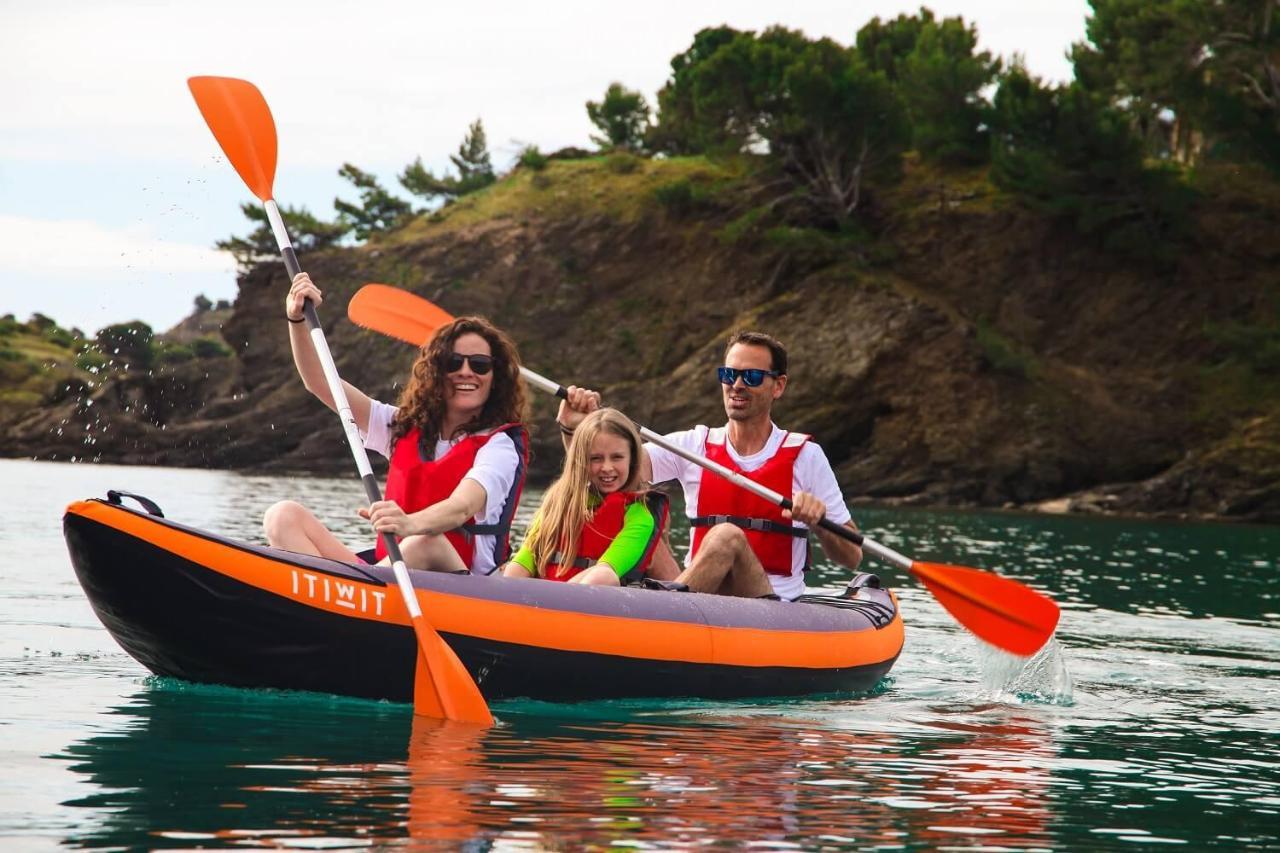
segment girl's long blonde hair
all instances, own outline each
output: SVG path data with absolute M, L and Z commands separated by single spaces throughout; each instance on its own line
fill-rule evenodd
M 576 429 L 567 451 L 564 468 L 559 478 L 549 489 L 530 527 L 531 531 L 527 544 L 536 559 L 536 577 L 546 577 L 547 566 L 557 551 L 561 554 L 559 565 L 564 569 L 571 566 L 577 555 L 582 530 L 594 515 L 593 498 L 599 498 L 589 481 L 589 466 L 592 443 L 599 434 L 608 433 L 627 440 L 631 451 L 630 469 L 620 491 L 635 492 L 641 488 L 641 438 L 637 429 L 629 419 L 616 409 L 602 408 L 588 415 Z

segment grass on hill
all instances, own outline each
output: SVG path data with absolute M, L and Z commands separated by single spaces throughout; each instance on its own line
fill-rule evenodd
M 664 189 L 685 184 L 695 192 L 713 193 L 748 175 L 749 164 L 743 160 L 713 161 L 701 156 L 649 159 L 621 152 L 574 160 L 550 160 L 543 169 L 519 168 L 486 189 L 469 195 L 382 238 L 380 242 L 392 245 L 411 243 L 428 235 L 459 230 L 497 219 L 558 219 L 584 215 L 605 215 L 623 223 L 635 221 L 659 208 Z
M 84 342 L 56 326 L 44 327 L 34 323 L 25 324 L 6 318 L 0 321 L 0 421 L 39 405 L 44 400 L 55 394 L 59 386 L 82 382 L 85 372 L 76 366 L 77 351 Z

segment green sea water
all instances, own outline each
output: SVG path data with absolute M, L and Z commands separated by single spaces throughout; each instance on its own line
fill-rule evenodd
M 258 520 L 267 505 L 286 496 L 311 505 L 354 543 L 362 539 L 359 483 L 170 469 L 0 461 L 0 812 L 3 849 L 275 847 L 329 849 L 393 846 L 450 850 L 755 848 L 759 849 L 1010 850 L 1279 849 L 1280 838 L 1280 529 L 978 513 L 858 509 L 859 524 L 884 543 L 913 557 L 995 570 L 1050 593 L 1064 608 L 1057 640 L 1028 662 L 976 644 L 919 586 L 881 566 L 883 578 L 899 588 L 907 630 L 905 651 L 888 678 L 870 695 L 728 702 L 498 703 L 498 727 L 486 730 L 414 719 L 409 707 L 322 695 L 241 690 L 154 678 L 122 651 L 100 625 L 77 584 L 60 532 L 64 505 L 115 488 L 148 494 L 179 522 L 259 542 Z M 840 588 L 846 575 L 820 565 L 810 586 Z M 537 496 L 526 496 L 518 523 L 526 523 Z

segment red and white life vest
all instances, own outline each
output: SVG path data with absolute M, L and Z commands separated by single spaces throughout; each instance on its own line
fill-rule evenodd
M 522 424 L 510 422 L 487 433 L 469 435 L 458 441 L 440 459 L 424 459 L 420 447 L 421 431 L 415 427 L 396 442 L 391 459 L 384 498 L 395 501 L 405 513 L 413 513 L 448 498 L 475 464 L 478 453 L 496 435 L 506 432 L 514 443 L 520 460 L 499 520 L 491 524 L 481 524 L 475 516 L 460 527 L 444 534 L 468 568 L 475 566 L 475 536 L 491 535 L 495 537 L 494 565 L 499 566 L 510 557 L 509 531 L 524 482 L 528 458 L 528 435 Z M 379 536 L 374 557 L 379 560 L 386 556 L 385 544 Z
M 669 507 L 667 497 L 659 491 L 623 492 L 612 492 L 604 498 L 580 533 L 576 556 L 571 566 L 560 566 L 561 552 L 554 553 L 547 564 L 545 576 L 549 580 L 568 581 L 597 562 L 623 529 L 626 509 L 633 503 L 640 500 L 645 502 L 654 518 L 655 526 L 640 561 L 627 573 L 627 577 L 640 577 L 646 571 L 667 520 Z
M 785 577 L 793 574 L 793 541 L 798 538 L 807 540 L 803 570 L 809 570 L 808 528 L 793 525 L 782 513 L 782 508 L 705 469 L 700 480 L 697 505 L 690 521 L 692 532 L 691 557 L 696 555 L 709 528 L 717 524 L 730 523 L 743 529 L 750 545 L 768 574 Z M 773 456 L 752 472 L 743 471 L 730 455 L 727 445 L 727 429 L 709 430 L 704 447 L 704 456 L 784 496 L 792 496 L 795 464 L 804 445 L 810 439 L 809 435 L 788 432 Z

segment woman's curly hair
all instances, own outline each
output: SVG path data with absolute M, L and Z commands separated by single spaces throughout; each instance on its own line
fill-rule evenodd
M 508 336 L 483 317 L 465 315 L 442 327 L 422 349 L 412 369 L 411 378 L 398 403 L 399 408 L 392 421 L 392 440 L 393 444 L 416 427 L 420 429 L 424 444 L 429 447 L 437 440 L 455 438 L 441 435 L 446 409 L 447 387 L 445 361 L 459 337 L 469 333 L 477 334 L 488 342 L 493 356 L 493 379 L 488 399 L 478 415 L 458 428 L 455 433 L 476 433 L 508 423 L 523 422 L 527 416 L 527 407 L 520 375 L 520 362 L 516 345 Z

